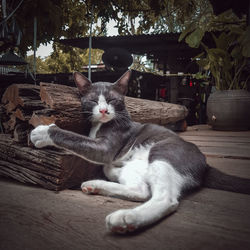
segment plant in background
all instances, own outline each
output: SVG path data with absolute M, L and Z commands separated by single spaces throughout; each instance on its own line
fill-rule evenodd
M 194 58 L 203 69 L 210 71 L 213 77 L 214 77 L 216 89 L 220 90 L 241 89 L 245 88 L 249 77 L 248 75 L 244 75 L 244 71 L 247 61 L 250 56 L 250 26 L 246 27 L 246 22 L 244 18 L 240 19 L 230 10 L 229 10 L 217 16 L 212 15 L 205 19 L 201 19 L 199 23 L 189 25 L 182 33 L 178 41 L 185 39 L 189 46 L 195 48 L 202 47 L 203 52 Z M 211 46 L 211 44 L 205 35 L 207 33 L 212 36 L 214 46 Z

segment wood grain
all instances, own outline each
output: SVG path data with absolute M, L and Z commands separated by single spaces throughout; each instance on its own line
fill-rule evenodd
M 99 166 L 91 164 L 80 158 L 71 154 L 66 151 L 53 148 L 37 149 L 15 143 L 12 139 L 10 135 L 0 134 L 0 175 L 8 176 L 25 183 L 39 184 L 45 188 L 53 190 L 61 190 L 65 188 L 76 186 L 80 186 L 81 182 L 90 178 L 103 176 L 102 174 L 102 170 Z
M 177 212 L 153 226 L 136 234 L 121 236 L 107 233 L 104 221 L 106 215 L 118 209 L 131 208 L 138 205 L 137 203 L 99 196 L 87 196 L 76 190 L 66 190 L 56 193 L 30 186 L 7 182 L 3 180 L 0 183 L 0 243 L 1 249 L 53 249 L 57 250 L 82 249 L 165 249 L 224 250 L 245 250 L 250 248 L 250 220 L 246 219 L 249 212 L 250 202 L 250 196 L 215 190 L 205 189 L 185 198 L 182 202 Z
M 133 120 L 138 122 L 145 123 L 149 122 L 164 125 L 185 119 L 188 113 L 188 111 L 185 106 L 175 104 L 153 101 L 136 98 L 129 97 L 125 97 L 125 102 L 128 110 Z M 81 107 L 80 96 L 77 89 L 72 87 L 59 85 L 58 84 L 40 83 L 41 94 L 41 100 L 47 104 L 50 108 L 55 110 L 59 112 L 64 112 L 63 116 L 58 117 L 56 122 L 66 124 L 66 120 L 69 120 L 66 116 L 71 115 L 71 119 L 75 120 L 74 117 L 79 120 L 81 117 L 80 113 L 81 111 Z M 63 121 L 61 121 L 61 117 L 65 117 Z
M 34 249 L 38 250 L 48 249 L 63 250 L 73 249 L 77 250 L 88 249 L 167 249 L 175 250 L 179 249 L 206 250 L 245 250 L 250 249 L 250 222 L 249 218 L 250 206 L 250 196 L 246 195 L 204 188 L 184 198 L 181 202 L 177 212 L 156 224 L 137 233 L 124 236 L 114 235 L 106 231 L 104 220 L 106 215 L 118 209 L 124 209 L 136 207 L 139 203 L 99 196 L 88 196 L 77 190 L 64 190 L 57 193 L 30 185 L 25 185 L 1 178 L 0 183 L 0 249 L 10 250 L 21 249 Z M 250 159 L 225 158 L 225 150 L 223 154 L 218 153 L 213 156 L 206 156 L 209 164 L 227 173 L 241 177 L 250 178 Z M 195 141 L 214 143 L 216 148 L 223 148 L 222 145 L 216 147 L 216 142 L 233 144 L 235 142 L 249 145 L 248 140 L 249 132 L 229 133 L 228 138 L 225 133 L 203 129 L 198 131 L 192 131 L 192 137 L 186 138 Z M 54 168 L 50 166 L 51 176 L 56 176 Z M 234 155 L 238 156 L 239 150 L 234 146 Z M 180 134 L 190 136 L 190 127 L 187 132 Z M 232 156 L 229 152 L 226 155 Z M 15 158 L 12 153 L 11 158 Z
M 21 105 L 23 107 L 26 105 L 30 105 L 30 101 L 33 100 L 39 100 L 40 98 L 39 94 L 40 92 L 40 87 L 35 85 L 29 84 L 13 84 L 7 88 L 2 97 L 2 103 L 6 104 L 10 102 L 11 103 L 10 107 L 11 106 L 10 111 L 15 109 L 18 105 Z
M 226 158 L 248 160 L 250 159 L 250 131 L 231 132 L 229 131 L 218 131 L 212 130 L 209 126 L 205 125 L 198 126 L 190 127 L 187 131 L 179 134 L 182 138 L 193 143 L 197 145 L 203 153 L 207 156 L 221 158 Z

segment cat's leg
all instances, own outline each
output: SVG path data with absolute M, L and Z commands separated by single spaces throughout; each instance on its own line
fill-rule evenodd
M 125 233 L 129 231 L 133 231 L 141 227 L 149 225 L 172 213 L 177 210 L 178 204 L 178 199 L 180 195 L 182 187 L 185 181 L 183 177 L 178 173 L 175 170 L 171 165 L 163 161 L 155 161 L 149 165 L 147 181 L 150 186 L 152 195 L 151 199 L 145 203 L 135 208 L 131 209 L 125 209 L 119 210 L 111 214 L 106 217 L 106 225 L 108 229 L 113 232 L 121 233 Z
M 150 192 L 146 183 L 141 182 L 133 185 L 129 186 L 123 184 L 102 180 L 90 180 L 92 181 L 87 181 L 82 183 L 81 188 L 84 193 L 89 194 L 96 194 L 115 197 L 128 200 L 135 201 L 144 201 L 150 198 Z
M 108 179 L 112 181 L 96 180 L 89 181 L 82 183 L 81 187 L 83 192 L 87 194 L 97 194 L 119 198 L 134 201 L 145 201 L 149 199 L 151 195 L 150 191 L 147 184 L 139 174 L 134 172 L 135 167 L 133 164 L 132 167 L 128 165 L 124 167 L 117 167 L 110 165 L 106 165 L 104 168 L 104 172 Z M 142 164 L 141 162 L 137 162 L 137 164 Z M 130 169 L 133 169 L 132 174 Z

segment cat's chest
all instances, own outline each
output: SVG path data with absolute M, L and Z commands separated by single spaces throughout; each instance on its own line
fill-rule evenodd
M 89 136 L 91 138 L 95 139 L 97 134 L 101 127 L 102 123 L 95 123 L 97 124 L 93 124 L 90 131 Z

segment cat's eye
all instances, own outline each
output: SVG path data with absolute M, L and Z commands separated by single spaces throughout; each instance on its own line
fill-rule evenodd
M 117 99 L 113 99 L 115 98 L 111 99 L 109 99 L 108 98 L 107 103 L 113 103 L 117 101 Z
M 88 100 L 92 103 L 98 104 L 98 101 L 96 100 Z

